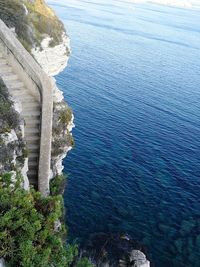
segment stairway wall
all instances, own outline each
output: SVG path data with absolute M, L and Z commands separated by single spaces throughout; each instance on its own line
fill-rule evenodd
M 2 20 L 0 20 L 0 50 L 11 66 L 26 86 L 30 93 L 36 97 L 41 104 L 41 118 L 40 141 L 40 150 L 38 172 L 38 188 L 41 193 L 45 196 L 49 194 L 49 181 L 50 173 L 51 151 L 52 129 L 53 105 L 53 93 L 54 85 L 53 80 L 46 75 L 46 74 L 34 59 L 21 44 L 17 39 L 13 32 L 6 26 Z

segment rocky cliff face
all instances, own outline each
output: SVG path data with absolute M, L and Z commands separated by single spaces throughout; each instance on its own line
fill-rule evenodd
M 0 0 L 0 18 L 14 31 L 18 38 L 24 46 L 34 57 L 48 75 L 51 76 L 56 75 L 66 67 L 70 52 L 69 39 L 62 23 L 57 17 L 52 9 L 47 6 L 44 0 Z M 54 81 L 54 104 L 53 127 L 52 154 L 51 171 L 52 169 L 51 178 L 61 174 L 63 167 L 61 162 L 73 145 L 73 139 L 71 133 L 73 126 L 73 115 L 69 106 L 64 101 L 62 93 L 57 87 Z M 11 165 L 14 166 L 19 154 L 23 159 L 22 166 L 17 166 L 23 174 L 26 181 L 27 162 L 27 158 L 19 153 L 26 150 L 24 148 L 20 150 L 18 147 L 18 141 L 21 145 L 23 142 L 23 122 L 18 129 L 14 128 L 5 136 L 2 137 L 7 148 L 12 147 L 14 150 L 6 149 L 5 145 L 1 147 L 14 159 L 9 159 L 10 163 L 3 161 L 4 157 L 0 158 L 0 164 L 3 166 L 10 166 L 9 170 L 11 170 Z M 11 104 L 13 110 L 18 114 L 19 112 L 19 108 L 15 103 Z M 4 172 L 1 168 L 0 172 Z
M 70 52 L 69 38 L 66 33 L 63 23 L 59 20 L 52 9 L 48 7 L 44 0 L 0 0 L 0 17 L 7 25 L 10 28 L 15 32 L 18 38 L 24 46 L 35 58 L 45 71 L 48 75 L 56 75 L 66 67 Z
M 23 139 L 24 137 L 24 122 L 20 114 L 21 111 L 19 106 L 14 102 L 9 95 L 6 86 L 0 78 L 0 173 L 12 172 L 13 178 L 15 178 L 18 171 L 22 173 L 24 182 L 23 187 L 28 190 L 29 184 L 28 179 L 26 174 L 28 170 L 28 160 L 27 155 L 28 157 L 26 145 Z
M 41 45 L 42 49 L 38 47 L 31 50 L 32 55 L 34 56 L 37 61 L 48 75 L 53 76 L 57 75 L 59 73 L 64 70 L 64 69 L 67 65 L 68 60 L 70 53 L 70 41 L 68 36 L 63 32 L 62 40 L 60 44 L 56 45 L 57 46 L 53 47 L 52 48 L 50 44 L 52 40 L 49 36 L 44 39 L 41 43 Z

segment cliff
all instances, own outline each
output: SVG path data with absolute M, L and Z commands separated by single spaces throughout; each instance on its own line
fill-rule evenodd
M 0 81 L 0 139 L 0 173 L 12 173 L 15 178 L 17 173 L 17 172 L 21 172 L 24 178 L 23 187 L 28 190 L 29 184 L 27 176 L 28 166 L 27 149 L 26 144 L 24 140 L 24 123 L 23 119 L 20 114 L 20 108 L 11 98 L 8 93 L 6 86 L 1 78 Z
M 67 249 L 64 241 L 65 235 L 65 228 L 63 219 L 64 207 L 62 195 L 63 191 L 63 186 L 65 179 L 62 174 L 62 160 L 73 145 L 73 139 L 71 133 L 73 126 L 73 115 L 71 110 L 64 100 L 61 91 L 57 88 L 54 78 L 47 76 L 51 74 L 51 58 L 48 69 L 42 70 L 40 60 L 36 63 L 38 53 L 34 54 L 36 60 L 31 57 L 30 52 L 43 50 L 42 42 L 47 38 L 52 38 L 48 44 L 52 57 L 53 53 L 58 60 L 57 71 L 61 69 L 61 62 L 68 60 L 68 48 L 62 39 L 67 37 L 62 24 L 51 9 L 47 7 L 43 1 L 0 0 L 0 48 L 0 171 L 0 266 L 4 266 L 5 262 L 12 266 L 35 266 L 40 267 L 58 266 L 62 267 L 70 266 L 78 248 L 68 245 Z M 65 53 L 58 55 L 56 51 L 59 46 L 65 47 Z M 8 29 L 3 21 L 8 25 Z
M 53 10 L 47 6 L 44 0 L 0 0 L 0 17 L 6 24 L 10 28 L 15 32 L 18 38 L 25 48 L 31 53 L 46 72 L 47 74 L 52 75 L 56 75 L 66 67 L 70 52 L 69 39 L 67 35 L 63 24 L 57 17 Z
M 70 52 L 69 42 L 69 38 L 66 33 L 63 24 L 57 17 L 52 9 L 48 7 L 43 0 L 0 0 L 0 17 L 6 24 L 16 35 L 18 39 L 22 44 L 33 56 L 47 74 L 52 75 L 56 74 L 66 66 Z M 53 104 L 53 120 L 51 170 L 50 179 L 58 175 L 61 175 L 63 170 L 62 161 L 66 154 L 72 147 L 74 142 L 71 133 L 73 126 L 73 115 L 69 106 L 65 102 L 61 91 L 57 87 L 54 79 L 51 78 L 54 89 Z M 10 129 L 8 133 L 4 133 L 10 140 L 20 135 L 22 142 L 24 137 L 23 116 L 21 116 L 21 125 L 17 130 L 14 128 Z M 13 159 L 12 161 L 14 166 L 12 171 L 16 173 L 15 169 L 17 169 L 23 173 L 25 182 L 27 179 L 27 158 L 24 157 L 23 162 L 19 167 Z M 13 150 L 9 150 L 10 157 L 14 158 L 16 153 L 20 153 L 18 148 L 16 142 L 12 141 L 10 145 L 12 146 Z M 14 98 L 10 103 L 12 110 L 14 110 L 20 115 L 20 103 L 17 103 Z M 0 164 L 5 165 L 4 161 L 0 159 Z M 23 151 L 27 151 L 26 144 Z M 3 135 L 2 138 L 6 139 Z

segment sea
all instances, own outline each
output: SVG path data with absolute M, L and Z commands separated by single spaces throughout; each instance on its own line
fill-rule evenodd
M 64 23 L 71 40 L 71 54 L 68 67 L 56 77 L 57 83 L 64 95 L 65 99 L 73 110 L 75 116 L 73 134 L 75 141 L 75 146 L 64 161 L 64 172 L 69 176 L 64 196 L 66 209 L 66 223 L 68 227 L 69 237 L 83 243 L 94 233 L 126 233 L 144 245 L 153 267 L 200 267 L 200 9 L 185 9 L 145 3 L 137 4 L 114 0 L 47 0 Z

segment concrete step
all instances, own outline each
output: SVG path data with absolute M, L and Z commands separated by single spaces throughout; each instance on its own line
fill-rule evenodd
M 28 178 L 31 185 L 36 186 L 37 186 L 38 182 L 38 172 L 35 170 L 29 170 L 27 173 Z
M 30 110 L 22 110 L 22 114 L 23 116 L 28 118 L 29 117 L 39 117 L 41 113 L 40 110 L 37 110 L 34 109 Z
M 18 76 L 12 72 L 8 72 L 10 73 L 2 73 L 1 76 L 4 81 L 14 81 L 12 82 L 16 81 L 14 82 L 19 82 Z
M 7 64 L 7 60 L 3 58 L 0 59 L 0 64 Z
M 28 177 L 30 185 L 34 186 L 33 187 L 37 189 L 38 185 L 38 180 L 37 176 L 34 176 L 28 175 Z
M 28 128 L 35 128 L 37 125 L 37 129 L 39 127 L 40 129 L 40 123 L 41 123 L 40 119 L 36 119 L 38 118 L 35 119 L 27 120 L 25 126 L 26 130 Z
M 25 127 L 25 135 L 29 135 L 27 134 L 34 135 L 39 135 L 40 131 L 38 126 L 37 128 L 37 125 L 32 126 L 34 127 L 28 127 L 30 128 Z
M 32 97 L 33 96 L 26 94 L 28 95 L 23 95 L 23 97 L 19 96 L 19 99 L 23 105 L 24 102 L 32 101 L 31 102 L 36 100 Z
M 40 125 L 40 122 L 37 123 L 39 124 L 34 124 L 33 125 L 33 120 L 35 122 L 37 122 L 39 119 L 39 117 L 32 117 L 31 119 L 32 121 L 30 121 L 30 117 L 24 117 L 25 128 L 26 127 L 27 129 L 30 125 L 30 128 L 34 127 L 34 125 L 35 125 L 36 128 L 36 125 L 37 125 L 37 129 Z
M 30 154 L 33 153 L 39 153 L 39 144 L 29 144 L 28 142 L 27 146 Z
M 27 142 L 31 142 L 31 140 L 38 141 L 40 140 L 40 137 L 39 133 L 28 133 L 28 135 L 25 131 L 25 138 Z
M 28 159 L 29 157 L 29 162 L 34 161 L 38 162 L 39 158 L 39 153 L 35 153 L 31 152 L 33 153 L 29 154 Z
M 23 98 L 22 101 L 23 102 L 26 104 L 34 102 L 35 103 L 39 103 L 37 104 L 41 106 L 41 104 L 33 95 L 29 94 L 30 98 L 31 99 L 27 99 L 25 102 Z
M 27 177 L 29 178 L 29 182 L 31 186 L 33 186 L 37 191 L 38 187 L 38 181 L 37 177 Z
M 36 115 L 40 115 L 41 114 L 41 110 L 40 106 L 36 103 L 34 105 L 30 106 L 24 106 L 22 103 L 22 113 L 25 114 L 30 112 L 31 113 L 35 114 L 35 112 L 39 113 Z
M 28 165 L 28 167 L 35 167 L 36 170 L 38 166 L 38 162 L 34 160 L 29 160 Z
M 38 175 L 37 170 L 33 169 L 32 170 L 28 170 L 28 174 L 33 175 L 37 175 L 37 173 Z
M 13 92 L 19 93 L 21 91 L 27 91 L 28 94 L 28 90 L 23 86 L 19 87 L 17 87 L 11 88 L 9 89 Z
M 5 64 L 0 64 L 0 77 L 2 73 L 3 74 L 8 72 L 11 72 L 12 70 L 12 69 L 9 65 Z
M 39 135 L 26 135 L 25 138 L 28 143 L 35 142 L 37 141 L 38 143 L 40 139 Z
M 19 100 L 25 96 L 28 96 L 28 91 L 27 93 L 26 89 L 21 88 L 18 90 L 14 89 L 10 89 L 8 90 L 11 95 L 17 99 L 19 99 Z
M 23 107 L 26 108 L 32 108 L 39 109 L 40 111 L 41 107 L 40 104 L 33 99 L 31 100 L 33 101 L 25 101 L 21 103 L 23 103 Z
M 31 127 L 33 127 L 33 121 L 37 121 L 40 120 L 40 116 L 33 116 L 35 115 L 29 116 L 25 116 L 24 114 L 24 117 L 25 125 L 30 124 L 31 124 Z
M 40 144 L 40 140 L 26 140 L 27 142 L 27 144 L 32 145 L 38 145 L 39 148 Z M 31 152 L 32 152 L 32 151 L 31 150 Z
M 32 165 L 28 166 L 28 172 L 32 174 L 33 175 L 38 176 L 38 166 L 30 166 Z
M 25 135 L 26 141 L 31 142 L 32 141 L 36 141 L 40 140 L 40 138 L 39 134 L 27 134 Z
M 19 81 L 7 81 L 5 82 L 7 86 L 7 87 L 11 89 L 11 88 L 24 87 L 24 83 L 18 80 Z

